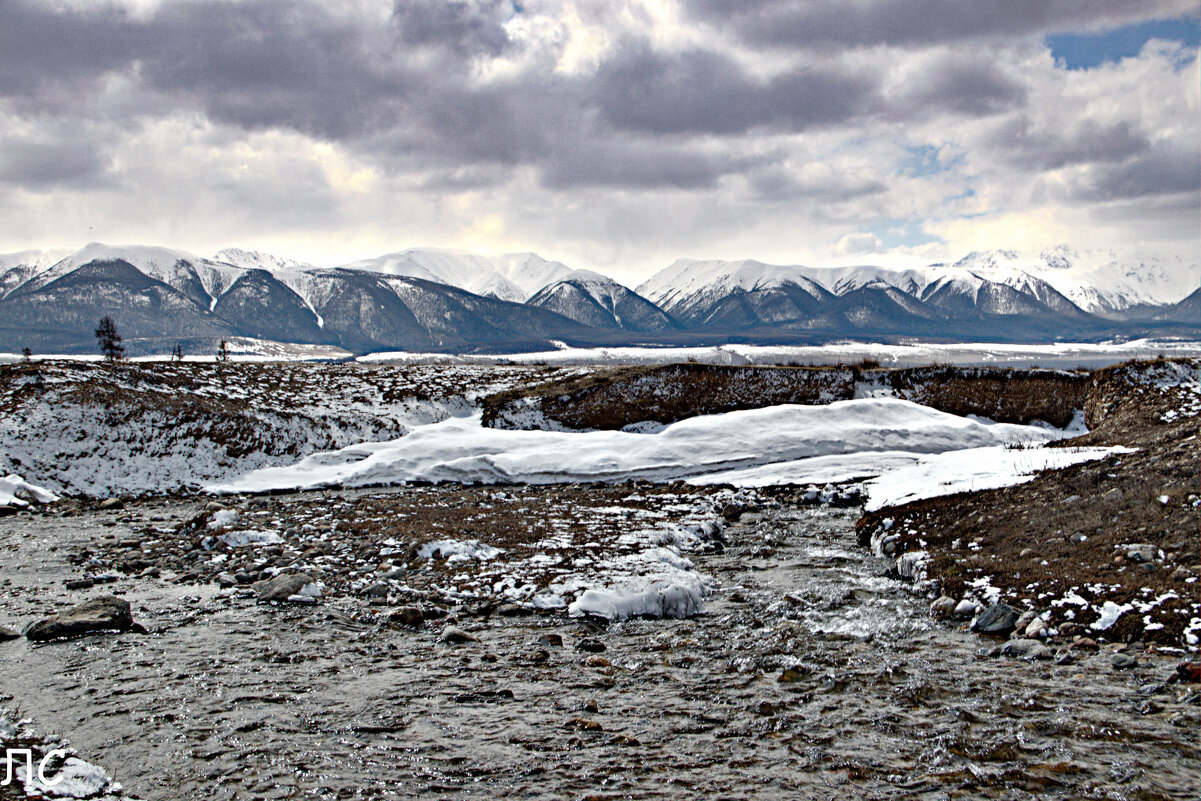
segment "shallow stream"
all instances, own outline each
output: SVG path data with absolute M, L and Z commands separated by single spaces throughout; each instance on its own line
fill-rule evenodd
M 112 515 L 15 517 L 0 526 L 2 622 L 14 627 L 100 591 L 123 592 L 150 634 L 107 635 L 40 646 L 21 640 L 0 644 L 0 691 L 42 730 L 63 733 L 84 758 L 108 769 L 132 795 L 148 799 L 498 797 L 523 798 L 679 798 L 701 793 L 714 798 L 1033 798 L 1196 799 L 1201 782 L 1197 693 L 1184 685 L 1164 685 L 1180 655 L 1142 653 L 1136 670 L 1114 671 L 1108 653 L 1085 654 L 1063 664 L 987 657 L 992 643 L 929 618 L 927 603 L 887 575 L 888 564 L 855 545 L 854 511 L 781 506 L 746 515 L 729 529 L 726 551 L 692 558 L 714 583 L 703 615 L 685 620 L 633 620 L 604 627 L 560 617 L 464 618 L 458 624 L 480 640 L 453 646 L 437 642 L 440 625 L 416 631 L 380 626 L 361 599 L 328 600 L 313 607 L 268 607 L 226 592 L 131 577 L 84 594 L 64 591 L 70 551 L 114 530 Z M 128 525 L 188 518 L 199 506 L 195 502 L 154 501 L 127 509 Z

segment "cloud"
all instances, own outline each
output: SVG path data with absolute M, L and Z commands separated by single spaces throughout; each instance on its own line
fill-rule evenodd
M 1044 0 L 866 0 L 849 4 L 843 0 L 760 0 L 751 4 L 740 0 L 694 0 L 684 6 L 693 19 L 736 31 L 744 40 L 761 45 L 807 47 L 822 49 L 879 45 L 914 46 L 986 38 L 1014 37 L 1059 30 L 1084 30 L 1142 19 L 1196 14 L 1195 4 L 1182 0 L 1063 0 L 1051 3 Z
M 1194 214 L 1201 149 L 1196 48 L 1150 43 L 1138 55 L 1082 72 L 1058 69 L 1042 36 L 1195 11 L 1179 0 L 861 0 L 763 0 L 754 4 L 731 0 L 225 0 L 0 0 L 0 181 L 6 186 L 0 247 L 16 249 L 95 228 L 89 239 L 177 241 L 304 242 L 318 250 L 415 244 L 533 248 L 593 264 L 647 265 L 688 251 L 794 262 L 868 246 L 894 250 L 887 221 L 918 220 L 922 231 L 944 232 L 951 257 L 972 226 L 1002 237 L 1033 208 L 1059 220 L 1054 241 L 1127 235 L 1173 242 L 1197 238 Z

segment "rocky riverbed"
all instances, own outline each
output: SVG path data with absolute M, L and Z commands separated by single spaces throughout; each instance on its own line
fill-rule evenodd
M 1099 642 L 1096 651 L 1053 640 L 1038 653 L 1022 651 L 929 615 L 929 600 L 895 577 L 895 560 L 877 558 L 856 542 L 857 509 L 820 504 L 823 494 L 789 490 L 732 496 L 718 489 L 629 487 L 409 488 L 281 495 L 208 506 L 208 500 L 153 500 L 32 510 L 9 517 L 0 533 L 3 624 L 15 630 L 99 594 L 125 598 L 144 632 L 106 633 L 42 644 L 19 638 L 0 644 L 0 688 L 7 706 L 34 721 L 20 736 L 64 735 L 81 758 L 105 768 L 125 789 L 97 789 L 145 798 L 669 797 L 702 792 L 719 797 L 831 798 L 1197 798 L 1199 686 L 1176 669 L 1189 655 L 1170 646 Z M 589 580 L 596 564 L 575 564 L 585 546 L 639 578 L 655 548 L 677 552 L 671 569 L 697 577 L 705 611 L 680 619 L 572 617 L 565 605 L 537 602 L 553 586 Z M 255 583 L 304 570 L 321 591 L 285 603 L 263 602 Z M 226 535 L 260 529 L 285 532 L 282 542 L 213 545 Z M 473 528 L 497 552 L 421 546 L 464 537 Z M 558 537 L 550 562 L 531 564 L 532 545 Z M 442 538 L 436 522 L 459 533 Z

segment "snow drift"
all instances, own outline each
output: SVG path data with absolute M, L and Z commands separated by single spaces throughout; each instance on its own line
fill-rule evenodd
M 400 440 L 356 445 L 311 456 L 291 466 L 259 469 L 230 482 L 209 485 L 210 491 L 226 493 L 429 481 L 543 483 L 610 481 L 638 478 L 662 481 L 819 456 L 890 451 L 923 454 L 1018 443 L 1046 443 L 1062 435 L 1048 427 L 999 424 L 944 413 L 903 400 L 874 398 L 835 402 L 826 406 L 786 405 L 692 418 L 669 425 L 654 433 L 611 431 L 571 432 L 501 430 L 482 428 L 479 415 L 417 427 Z

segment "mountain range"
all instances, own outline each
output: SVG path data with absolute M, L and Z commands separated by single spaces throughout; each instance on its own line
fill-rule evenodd
M 93 330 L 102 315 L 113 316 L 131 354 L 168 352 L 178 343 L 188 352 L 210 352 L 223 337 L 337 346 L 356 353 L 387 350 L 468 352 L 543 349 L 558 341 L 575 345 L 710 344 L 729 341 L 809 344 L 838 339 L 1000 341 L 1090 340 L 1120 336 L 1201 336 L 1201 306 L 1197 265 L 1149 260 L 1127 262 L 1059 247 L 1033 256 L 1005 250 L 975 252 L 954 263 L 899 271 L 869 266 L 830 268 L 772 265 L 754 261 L 679 260 L 633 290 L 606 276 L 527 253 L 492 256 L 437 249 L 413 249 L 334 267 L 319 267 L 259 252 L 227 249 L 206 257 L 168 248 L 92 244 L 73 252 L 37 251 L 0 255 L 0 351 L 89 352 L 95 349 Z

